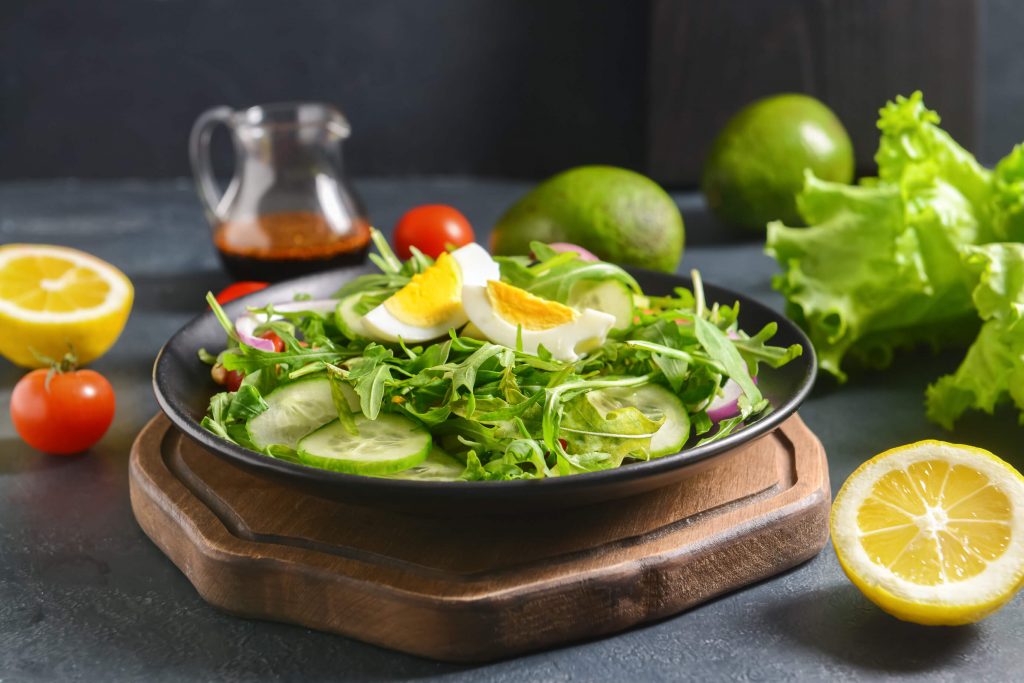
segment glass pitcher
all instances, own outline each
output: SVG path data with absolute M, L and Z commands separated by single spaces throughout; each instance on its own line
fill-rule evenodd
M 285 103 L 251 107 L 240 112 L 221 106 L 206 111 L 195 121 L 190 138 L 190 158 L 198 194 L 213 231 L 213 241 L 228 272 L 237 279 L 274 281 L 338 266 L 358 264 L 365 260 L 370 234 L 366 212 L 342 172 L 341 143 L 350 133 L 350 126 L 340 111 L 329 105 L 317 103 Z M 231 132 L 236 157 L 234 176 L 222 195 L 213 174 L 210 157 L 210 139 L 217 124 L 224 124 Z

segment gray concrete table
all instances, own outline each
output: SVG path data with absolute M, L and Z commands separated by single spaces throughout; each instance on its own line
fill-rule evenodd
M 135 283 L 137 300 L 126 330 L 113 351 L 94 365 L 114 383 L 118 415 L 109 433 L 89 455 L 69 458 L 41 456 L 19 441 L 7 417 L 11 390 L 22 370 L 0 361 L 0 680 L 283 680 L 444 678 L 448 680 L 537 681 L 724 679 L 844 679 L 894 676 L 935 680 L 1019 680 L 1024 662 L 1024 602 L 1020 595 L 1000 613 L 973 627 L 928 629 L 896 621 L 871 606 L 842 575 L 830 546 L 810 562 L 783 575 L 676 616 L 611 637 L 483 666 L 467 667 L 428 661 L 302 628 L 230 617 L 205 604 L 187 581 L 138 528 L 129 509 L 127 455 L 135 434 L 157 409 L 149 386 L 154 355 L 168 335 L 203 308 L 202 295 L 229 282 L 219 268 L 191 185 L 186 182 L 59 182 L 0 184 L 0 244 L 27 240 L 81 247 L 120 266 Z M 931 436 L 983 445 L 1024 468 L 1020 428 L 1012 411 L 968 418 L 952 436 L 925 421 L 921 396 L 927 381 L 956 366 L 957 354 L 902 356 L 890 371 L 859 376 L 842 388 L 824 377 L 801 412 L 828 449 L 833 490 L 866 458 L 890 446 Z M 680 196 L 690 243 L 681 269 L 700 268 L 706 279 L 744 292 L 779 308 L 782 300 L 769 288 L 775 264 L 761 253 L 760 244 L 715 226 L 696 196 Z M 359 186 L 378 225 L 391 226 L 405 208 L 428 201 L 460 206 L 481 233 L 528 186 L 523 183 L 453 179 L 361 182 Z

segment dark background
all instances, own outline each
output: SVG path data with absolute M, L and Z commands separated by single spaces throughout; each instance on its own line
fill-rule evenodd
M 734 110 L 753 98 L 782 90 L 814 93 L 835 108 L 854 137 L 861 172 L 872 172 L 875 113 L 888 97 L 920 87 L 952 133 L 991 164 L 1024 137 L 1024 4 L 1010 0 L 568 0 L 375 0 L 299 1 L 239 0 L 5 0 L 0 3 L 0 179 L 64 177 L 170 177 L 187 175 L 186 139 L 193 119 L 207 107 L 302 99 L 325 100 L 342 106 L 355 130 L 345 152 L 350 170 L 359 177 L 458 174 L 537 178 L 575 164 L 601 162 L 636 168 L 675 188 L 693 186 L 710 138 Z

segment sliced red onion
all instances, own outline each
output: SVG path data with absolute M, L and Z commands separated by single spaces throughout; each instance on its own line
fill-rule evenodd
M 739 385 L 731 379 L 727 379 L 720 393 L 706 406 L 706 412 L 710 419 L 716 423 L 740 414 L 738 400 L 743 393 Z M 731 339 L 736 340 L 741 338 L 739 334 L 731 330 L 726 335 Z M 752 382 L 758 383 L 755 376 Z
M 740 413 L 738 401 L 743 392 L 739 385 L 729 378 L 723 386 L 720 394 L 716 396 L 706 408 L 706 412 L 711 421 L 718 422 L 735 416 Z
M 258 349 L 262 351 L 273 352 L 275 348 L 272 340 L 262 338 L 254 336 L 254 332 L 257 327 L 265 322 L 265 316 L 258 316 L 264 320 L 258 320 L 256 315 L 251 314 L 247 314 L 236 320 L 235 329 L 240 342 L 248 346 Z
M 268 322 L 281 319 L 281 316 L 275 315 L 269 318 L 264 313 L 250 312 L 236 319 L 235 330 L 241 342 L 251 347 L 264 351 L 273 352 L 275 348 L 272 340 L 262 338 L 254 335 L 256 328 Z M 338 301 L 329 299 L 321 300 L 297 301 L 274 305 L 274 310 L 284 313 L 307 311 L 325 313 L 334 311 Z
M 599 261 L 600 259 L 590 251 L 576 244 L 564 242 L 557 242 L 547 245 L 553 250 L 560 253 L 565 252 L 574 252 L 578 254 L 581 260 L 588 261 Z

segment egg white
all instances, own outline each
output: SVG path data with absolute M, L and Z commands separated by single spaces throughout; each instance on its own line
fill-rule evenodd
M 449 330 L 465 325 L 468 319 L 462 304 L 446 318 L 434 325 L 420 326 L 403 322 L 393 315 L 383 303 L 365 314 L 363 321 L 370 337 L 379 341 L 397 342 L 400 338 L 407 342 L 416 343 L 428 341 L 447 335 Z M 475 243 L 470 243 L 451 252 L 451 256 L 455 261 L 460 271 L 464 292 L 466 285 L 485 285 L 487 281 L 500 279 L 500 268 L 483 247 Z
M 530 330 L 523 328 L 521 332 L 522 350 L 536 355 L 540 345 L 544 346 L 555 359 L 571 362 L 579 358 L 581 345 L 602 344 L 617 320 L 615 316 L 589 308 L 581 311 L 576 320 L 543 330 Z M 515 349 L 520 335 L 519 326 L 501 317 L 494 308 L 488 296 L 486 286 L 464 286 L 462 294 L 463 307 L 471 323 L 492 342 Z

